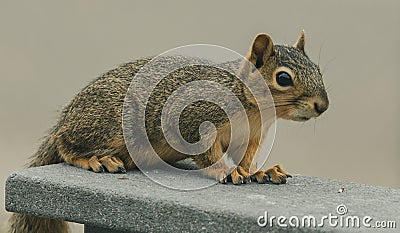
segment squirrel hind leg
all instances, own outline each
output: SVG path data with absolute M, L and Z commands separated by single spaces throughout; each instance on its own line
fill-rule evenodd
M 73 166 L 96 172 L 97 173 L 105 172 L 114 173 L 125 173 L 127 169 L 132 169 L 136 167 L 125 146 L 125 144 L 119 143 L 114 143 L 106 146 L 108 148 L 96 149 L 88 149 L 83 152 L 77 150 L 69 143 L 60 136 L 57 141 L 57 146 L 58 152 L 63 161 Z

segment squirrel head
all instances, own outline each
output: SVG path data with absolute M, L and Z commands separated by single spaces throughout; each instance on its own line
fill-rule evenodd
M 278 45 L 274 45 L 271 37 L 266 34 L 258 34 L 253 41 L 250 52 L 247 58 L 261 74 L 266 82 L 269 88 L 273 98 L 277 117 L 297 121 L 305 121 L 317 117 L 327 110 L 329 102 L 322 78 L 319 66 L 311 61 L 305 52 L 304 48 L 305 44 L 305 35 L 303 30 L 300 36 L 294 46 Z

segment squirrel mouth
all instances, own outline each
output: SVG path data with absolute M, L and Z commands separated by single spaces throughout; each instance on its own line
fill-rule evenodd
M 304 117 L 297 117 L 299 121 L 307 121 L 311 118 L 309 117 L 307 117 L 303 116 Z

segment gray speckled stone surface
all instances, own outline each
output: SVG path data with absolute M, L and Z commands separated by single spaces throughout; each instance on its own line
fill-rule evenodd
M 340 204 L 345 204 L 349 212 L 342 216 L 371 216 L 375 220 L 395 220 L 398 227 L 387 232 L 400 232 L 400 190 L 304 176 L 294 176 L 286 185 L 259 184 L 253 183 L 239 186 L 218 184 L 208 188 L 195 191 L 178 191 L 165 188 L 153 182 L 137 170 L 123 174 L 98 174 L 63 164 L 59 164 L 24 170 L 13 174 L 8 178 L 6 188 L 6 207 L 8 211 L 66 220 L 86 224 L 86 232 L 98 232 L 102 229 L 109 232 L 180 232 L 275 232 L 346 231 L 366 232 L 367 228 L 292 228 L 275 226 L 262 228 L 257 225 L 257 218 L 267 211 L 269 215 L 290 217 L 294 215 L 300 218 L 305 215 L 312 215 L 318 218 L 331 214 L 338 215 L 335 208 Z M 339 187 L 345 187 L 345 192 L 338 193 Z M 375 232 L 379 229 L 373 228 L 370 232 Z M 201 178 L 193 177 L 193 182 Z

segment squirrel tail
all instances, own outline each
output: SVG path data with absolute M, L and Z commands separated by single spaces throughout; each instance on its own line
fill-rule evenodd
M 9 220 L 10 224 L 10 228 L 9 233 L 42 233 L 46 232 L 63 233 L 68 233 L 68 225 L 66 222 L 58 220 L 43 218 L 38 217 L 24 214 L 20 214 L 14 213 Z
M 41 145 L 36 153 L 31 157 L 31 161 L 26 165 L 29 167 L 36 167 L 64 162 L 59 154 L 57 145 L 56 141 L 57 137 L 57 130 L 53 129 L 50 134 L 46 137 L 44 141 Z
M 40 233 L 44 232 L 65 233 L 69 232 L 68 225 L 66 222 L 58 220 L 38 217 L 30 215 L 24 214 L 13 213 L 9 221 L 9 233 Z M 35 155 L 31 159 L 31 161 L 26 165 L 29 167 L 35 167 L 58 163 L 63 161 L 58 152 L 56 141 L 56 133 L 57 131 L 55 127 L 41 145 Z

